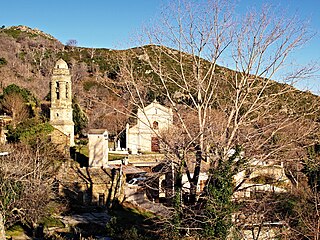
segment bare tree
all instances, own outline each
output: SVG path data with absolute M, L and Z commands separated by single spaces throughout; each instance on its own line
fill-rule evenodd
M 147 45 L 134 49 L 128 53 L 124 52 L 120 61 L 120 78 L 116 85 L 125 90 L 119 95 L 128 97 L 131 105 L 143 110 L 148 102 L 148 96 L 151 92 L 165 104 L 173 109 L 175 116 L 175 132 L 180 133 L 175 141 L 158 134 L 164 144 L 168 158 L 172 160 L 181 174 L 186 173 L 190 184 L 190 198 L 196 203 L 196 190 L 202 165 L 207 161 L 211 168 L 208 183 L 209 189 L 217 189 L 217 171 L 229 171 L 231 179 L 227 187 L 232 188 L 232 178 L 236 173 L 244 170 L 249 162 L 255 161 L 262 162 L 267 161 L 276 163 L 284 153 L 297 148 L 296 144 L 312 132 L 312 128 L 296 136 L 289 136 L 287 131 L 297 122 L 307 124 L 306 116 L 312 119 L 318 109 L 315 104 L 317 98 L 311 95 L 307 106 L 300 99 L 303 94 L 290 85 L 299 79 L 310 74 L 313 69 L 308 67 L 298 69 L 281 80 L 282 85 L 272 80 L 285 64 L 287 59 L 293 51 L 308 41 L 310 37 L 306 26 L 295 17 L 286 17 L 282 14 L 277 14 L 269 7 L 264 7 L 261 12 L 250 11 L 243 19 L 235 19 L 232 5 L 227 1 L 216 0 L 199 3 L 183 1 L 168 7 L 162 14 L 161 24 L 146 30 L 143 39 L 147 39 Z M 208 218 L 204 217 L 201 221 L 207 226 L 213 226 L 218 216 L 208 212 Z M 207 204 L 215 204 L 213 194 L 208 190 L 207 197 Z M 234 190 L 238 190 L 247 178 L 232 189 L 227 197 L 229 202 Z M 227 60 L 233 70 L 221 67 L 217 64 Z M 181 187 L 181 179 L 176 179 L 176 185 Z M 240 155 L 245 155 L 244 161 L 239 161 Z M 238 145 L 240 151 L 234 155 Z M 175 188 L 177 194 L 182 188 Z M 280 140 L 280 136 L 289 141 Z M 300 105 L 304 104 L 304 110 Z
M 77 46 L 78 42 L 78 41 L 74 39 L 70 39 L 66 42 L 66 46 L 75 47 Z
M 87 71 L 88 71 L 86 63 L 82 62 L 78 64 L 77 64 L 75 60 L 72 59 L 72 79 L 74 83 L 76 83 L 80 82 L 83 78 L 87 77 L 88 73 Z
M 1 156 L 0 163 L 0 196 L 0 214 L 3 221 L 0 225 L 2 229 L 4 225 L 9 226 L 17 222 L 20 222 L 33 229 L 41 218 L 50 214 L 47 208 L 47 204 L 54 198 L 53 186 L 54 180 L 54 175 L 58 167 L 53 164 L 53 159 L 57 157 L 55 149 L 42 135 L 42 139 L 37 138 L 31 147 L 23 144 L 7 146 L 8 156 Z

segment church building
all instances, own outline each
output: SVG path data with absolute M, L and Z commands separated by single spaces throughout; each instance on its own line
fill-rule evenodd
M 164 106 L 160 104 L 155 100 L 149 105 L 142 109 L 138 109 L 137 116 L 137 124 L 130 128 L 127 124 L 126 132 L 126 136 L 127 148 L 131 153 L 135 154 L 139 151 L 146 152 L 160 152 L 160 146 L 159 135 L 163 130 L 167 130 L 173 123 L 173 114 L 172 109 Z
M 71 82 L 71 78 L 70 71 L 66 62 L 62 58 L 56 62 L 51 80 L 51 96 L 50 119 L 50 124 L 57 130 L 58 134 L 54 134 L 52 137 L 53 142 L 60 144 L 64 144 L 70 147 L 74 146 L 74 125 L 72 111 L 72 99 Z M 60 134 L 62 136 L 57 136 Z

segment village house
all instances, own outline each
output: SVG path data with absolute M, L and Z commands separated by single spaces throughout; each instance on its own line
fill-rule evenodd
M 283 193 L 287 192 L 291 185 L 289 180 L 285 173 L 283 163 L 278 164 L 274 163 L 262 162 L 255 160 L 250 162 L 247 169 L 240 172 L 234 176 L 234 181 L 236 185 L 242 183 L 246 178 L 246 180 L 241 186 L 238 191 L 234 193 L 234 199 L 249 198 L 255 194 L 259 192 L 268 192 Z M 250 174 L 247 173 L 250 172 Z
M 58 190 L 60 195 L 65 197 L 78 204 L 89 205 L 93 205 L 104 206 L 111 203 L 114 199 L 122 200 L 123 196 L 123 188 L 121 182 L 124 183 L 124 175 L 120 173 L 118 169 L 112 168 L 94 168 L 90 167 L 84 168 L 74 161 L 68 160 L 61 166 L 58 173 L 56 178 L 58 185 Z
M 0 144 L 5 144 L 7 141 L 6 133 L 7 131 L 5 128 L 8 124 L 12 122 L 12 117 L 7 115 L 1 115 L 0 118 Z

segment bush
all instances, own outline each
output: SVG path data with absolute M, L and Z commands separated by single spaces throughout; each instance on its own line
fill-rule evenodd
M 7 60 L 5 58 L 1 57 L 0 60 L 0 66 L 5 66 L 7 64 Z
M 43 219 L 39 222 L 41 223 L 46 227 L 61 227 L 61 228 L 65 227 L 63 223 L 58 219 L 55 218 L 51 216 L 49 217 L 47 217 Z
M 94 81 L 87 81 L 83 83 L 83 87 L 85 91 L 90 91 L 91 88 L 97 85 L 98 84 Z
M 14 129 L 10 124 L 8 127 L 8 133 L 7 138 L 9 142 L 17 142 L 22 141 L 24 142 L 32 145 L 37 138 L 45 139 L 45 138 L 49 133 L 53 131 L 54 128 L 48 123 L 47 122 L 43 123 L 38 121 L 34 119 L 27 119 L 27 120 L 21 123 L 19 123 Z

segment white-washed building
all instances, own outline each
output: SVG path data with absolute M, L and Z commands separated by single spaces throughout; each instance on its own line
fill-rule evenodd
M 108 134 L 107 130 L 103 129 L 90 129 L 88 133 L 88 137 L 89 143 L 88 142 L 89 156 L 89 167 L 106 167 L 108 163 Z
M 133 154 L 139 151 L 146 152 L 158 152 L 160 149 L 159 134 L 169 128 L 173 123 L 173 114 L 172 109 L 164 106 L 160 104 L 155 100 L 151 104 L 147 106 L 143 109 L 138 109 L 137 116 L 137 124 L 130 128 L 127 124 L 126 133 L 126 137 L 127 147 Z

